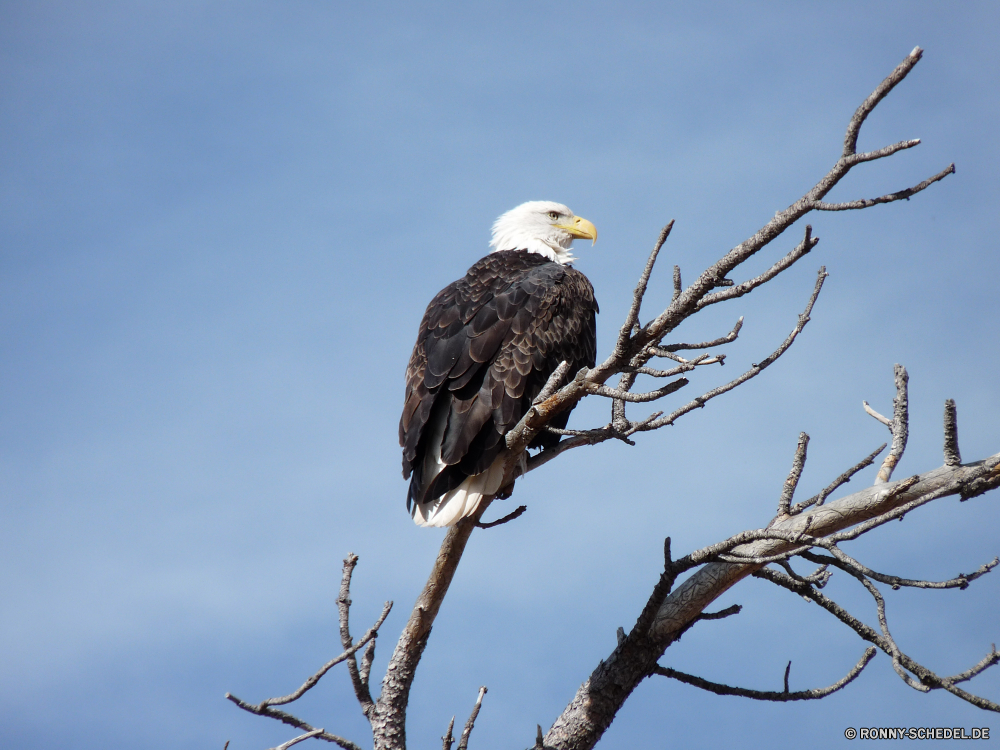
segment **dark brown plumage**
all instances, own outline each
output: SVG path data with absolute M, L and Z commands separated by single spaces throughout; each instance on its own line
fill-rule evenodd
M 573 268 L 526 250 L 506 250 L 489 254 L 471 267 L 465 276 L 442 290 L 430 303 L 420 324 L 417 340 L 406 372 L 406 394 L 399 430 L 404 476 L 411 479 L 406 506 L 412 511 L 458 487 L 470 476 L 486 473 L 505 449 L 504 435 L 520 420 L 555 368 L 565 359 L 570 365 L 570 373 L 595 364 L 597 303 L 589 279 Z M 545 432 L 533 441 L 532 448 L 554 444 L 559 437 Z M 569 411 L 558 416 L 552 426 L 565 427 Z

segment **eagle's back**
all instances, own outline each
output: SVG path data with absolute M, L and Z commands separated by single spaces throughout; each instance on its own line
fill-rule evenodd
M 520 420 L 553 371 L 563 359 L 570 363 L 570 372 L 595 364 L 597 303 L 589 280 L 581 272 L 526 251 L 504 251 L 489 254 L 471 267 L 465 276 L 442 290 L 426 308 L 406 373 L 406 394 L 399 429 L 404 477 L 412 477 L 407 504 L 426 502 L 456 487 L 470 475 L 486 471 L 504 448 L 503 436 Z M 532 446 L 553 444 L 559 437 L 543 433 Z M 427 451 L 433 451 L 437 467 L 425 468 Z M 553 426 L 564 426 L 569 415 L 566 411 Z

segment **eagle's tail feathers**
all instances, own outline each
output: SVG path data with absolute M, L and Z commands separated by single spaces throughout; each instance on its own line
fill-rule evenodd
M 411 514 L 415 523 L 420 526 L 447 527 L 453 525 L 463 518 L 470 516 L 478 509 L 483 497 L 495 494 L 500 488 L 503 477 L 503 470 L 506 454 L 504 450 L 494 461 L 486 471 L 476 475 L 469 476 L 461 485 L 426 503 L 413 503 Z

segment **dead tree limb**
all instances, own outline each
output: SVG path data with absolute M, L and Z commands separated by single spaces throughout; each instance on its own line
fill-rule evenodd
M 943 582 L 922 582 L 879 574 L 839 551 L 838 543 L 858 536 L 942 497 L 959 494 L 964 500 L 1000 486 L 1000 453 L 985 460 L 961 466 L 945 466 L 901 481 L 884 483 L 794 515 L 780 514 L 765 528 L 747 531 L 674 561 L 670 561 L 635 627 L 594 671 L 544 737 L 544 747 L 571 750 L 594 747 L 634 688 L 650 674 L 662 674 L 656 660 L 701 618 L 707 606 L 743 578 L 753 574 L 778 583 L 826 607 L 870 643 L 889 654 L 898 673 L 913 687 L 931 689 L 942 688 L 982 709 L 1000 710 L 997 704 L 956 687 L 957 678 L 967 679 L 1000 660 L 993 652 L 968 671 L 949 678 L 936 675 L 900 650 L 888 630 L 884 601 L 868 578 L 896 585 L 912 585 L 922 588 L 961 588 L 996 567 L 997 561 L 989 562 L 974 573 Z M 829 577 L 826 566 L 835 565 L 861 581 L 876 600 L 882 633 L 871 628 L 818 591 Z M 809 578 L 781 573 L 764 566 L 797 554 L 824 566 Z M 668 594 L 679 574 L 699 569 Z M 815 546 L 833 552 L 833 559 L 808 553 Z M 733 688 L 726 694 L 740 695 L 752 692 Z

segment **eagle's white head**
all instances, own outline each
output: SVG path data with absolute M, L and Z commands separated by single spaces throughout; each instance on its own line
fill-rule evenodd
M 596 227 L 588 220 L 575 216 L 567 206 L 549 201 L 529 201 L 514 208 L 500 216 L 493 225 L 491 245 L 495 252 L 505 250 L 524 250 L 540 254 L 560 264 L 567 264 L 575 260 L 569 249 L 573 240 L 578 238 L 596 241 L 597 235 Z

